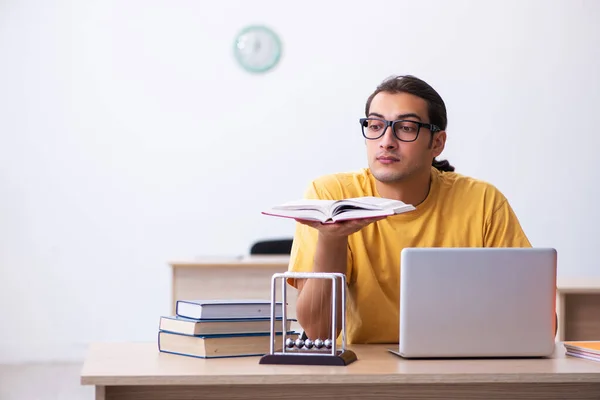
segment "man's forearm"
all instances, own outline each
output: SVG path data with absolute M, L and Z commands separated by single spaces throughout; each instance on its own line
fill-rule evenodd
M 346 289 L 338 286 L 336 323 L 337 331 L 335 337 L 332 337 L 332 282 L 328 279 L 306 279 L 297 300 L 297 315 L 298 321 L 305 331 L 308 337 L 314 340 L 318 338 L 324 339 L 328 338 L 335 340 L 341 329 L 341 291 Z M 323 272 L 346 273 L 347 261 L 347 237 L 339 237 L 331 238 L 320 235 L 317 243 L 313 269 L 313 272 Z

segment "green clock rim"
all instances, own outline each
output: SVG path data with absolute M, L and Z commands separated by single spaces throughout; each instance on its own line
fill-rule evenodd
M 281 50 L 281 42 L 277 34 L 271 29 L 263 25 L 250 25 L 238 32 L 238 33 L 235 37 L 234 43 L 233 45 L 234 55 L 237 61 L 246 71 L 254 73 L 260 73 L 265 72 L 273 68 L 277 65 L 280 60 L 282 51 Z M 237 46 L 238 38 L 242 35 L 251 31 L 256 31 L 254 30 L 264 31 L 275 41 L 277 50 L 276 54 L 272 61 L 263 67 L 251 67 L 246 65 L 242 60 L 237 50 Z

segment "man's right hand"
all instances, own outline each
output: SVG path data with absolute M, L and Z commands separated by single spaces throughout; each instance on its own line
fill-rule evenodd
M 388 216 L 378 216 L 380 217 L 364 218 L 351 220 L 341 221 L 333 223 L 322 223 L 318 221 L 295 219 L 298 222 L 318 230 L 321 238 L 344 238 L 360 230 L 370 224 L 386 218 Z

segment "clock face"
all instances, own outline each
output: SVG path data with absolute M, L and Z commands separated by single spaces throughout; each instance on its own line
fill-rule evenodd
M 237 60 L 244 69 L 250 72 L 258 73 L 267 71 L 274 67 L 279 61 L 281 54 L 281 44 L 279 39 L 275 33 L 268 28 L 261 26 L 251 26 L 241 31 L 237 36 L 234 47 L 234 53 Z

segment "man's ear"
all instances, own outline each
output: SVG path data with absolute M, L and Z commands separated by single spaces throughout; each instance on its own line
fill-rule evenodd
M 446 137 L 446 132 L 444 131 L 439 131 L 434 134 L 432 138 L 431 146 L 432 154 L 434 158 L 439 156 L 443 151 L 445 147 Z

